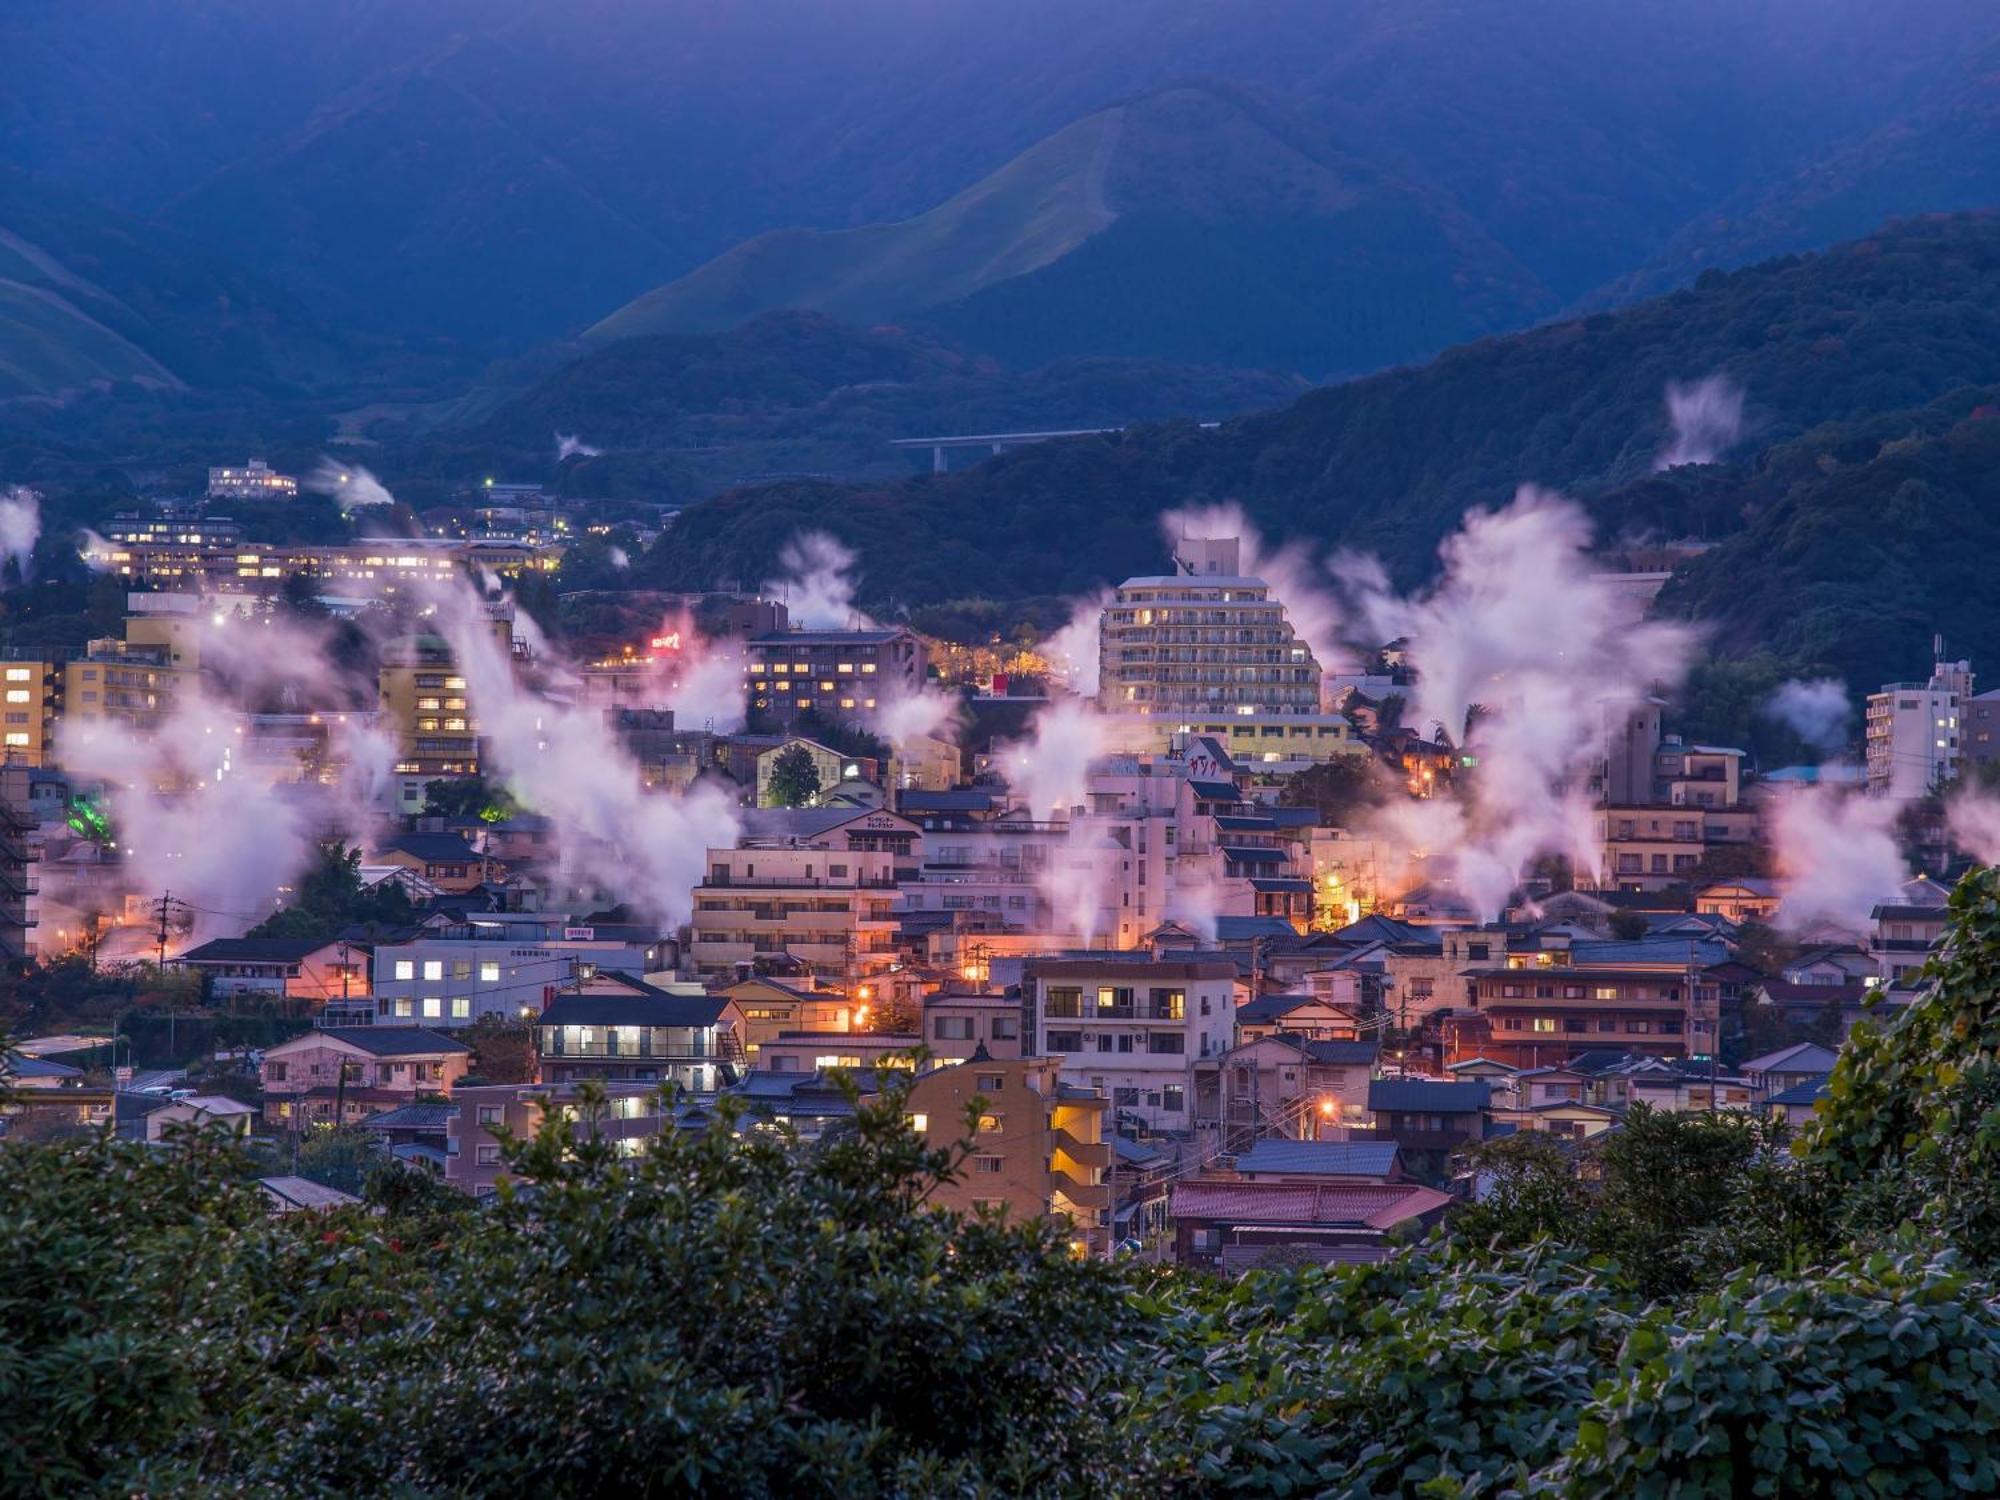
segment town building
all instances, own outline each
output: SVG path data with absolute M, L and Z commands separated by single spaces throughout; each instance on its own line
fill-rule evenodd
M 859 722 L 898 697 L 917 694 L 925 684 L 928 660 L 922 639 L 904 626 L 885 629 L 819 630 L 783 630 L 751 637 L 744 643 L 747 702 L 754 717 L 786 728 L 807 712 L 838 722 Z
M 962 1212 L 998 1212 L 1016 1220 L 1050 1219 L 1063 1226 L 1076 1253 L 1108 1254 L 1112 1227 L 1111 1147 L 1105 1136 L 1106 1098 L 1063 1083 L 1059 1066 L 1051 1059 L 995 1059 L 977 1047 L 964 1062 L 923 1073 L 912 1083 L 906 1100 L 913 1128 L 934 1150 L 966 1145 L 969 1153 L 958 1176 L 935 1187 L 927 1202 Z
M 39 923 L 39 880 L 36 868 L 43 854 L 35 838 L 37 825 L 32 809 L 31 784 L 35 769 L 10 757 L 0 764 L 0 958 L 15 963 L 35 956 L 35 933 Z
M 535 1020 L 540 1083 L 569 1084 L 587 1080 L 673 1085 L 695 1094 L 712 1093 L 726 1081 L 723 1068 L 740 1066 L 742 1054 L 739 1040 L 723 1024 L 727 1002 L 718 996 L 673 992 L 627 975 L 603 971 L 553 999 Z
M 415 811 L 423 807 L 423 783 L 433 779 L 477 776 L 480 769 L 479 733 L 475 707 L 470 702 L 466 680 L 449 644 L 438 635 L 419 633 L 392 643 L 383 651 L 378 668 L 378 704 L 382 727 L 397 738 L 397 755 L 393 769 L 399 788 L 397 811 Z M 484 606 L 494 639 L 511 660 L 525 660 L 526 646 L 515 639 L 512 603 L 498 602 Z
M 755 758 L 755 798 L 760 809 L 782 806 L 773 790 L 773 779 L 780 759 L 796 750 L 803 752 L 812 765 L 819 791 L 813 802 L 822 802 L 835 791 L 857 782 L 880 782 L 879 764 L 870 757 L 846 756 L 816 741 L 801 737 L 793 737 L 760 752 Z
M 1197 1124 L 1217 1124 L 1222 1150 L 1242 1152 L 1264 1137 L 1312 1140 L 1371 1123 L 1367 1097 L 1379 1063 L 1379 1046 L 1372 1040 L 1319 1040 L 1285 1033 L 1245 1040 L 1209 1062 L 1196 1064 Z
M 423 538 L 372 538 L 357 541 L 277 546 L 254 542 L 120 542 L 102 538 L 87 541 L 81 555 L 95 571 L 111 574 L 138 587 L 213 594 L 276 595 L 290 579 L 306 579 L 324 594 L 343 597 L 417 595 L 482 569 L 503 577 L 552 572 L 560 565 L 563 549 L 520 542 Z
M 1523 1068 L 1564 1062 L 1583 1052 L 1605 1049 L 1672 1058 L 1713 1052 L 1722 997 L 1712 967 L 1728 957 L 1726 949 L 1713 940 L 1665 938 L 1627 942 L 1577 943 L 1545 965 L 1480 967 L 1470 971 L 1474 1013 L 1451 1018 L 1452 1058 L 1480 1055 Z
M 266 1125 L 300 1132 L 316 1125 L 354 1124 L 370 1115 L 427 1094 L 446 1095 L 470 1067 L 471 1049 L 461 1041 L 423 1028 L 374 1026 L 330 1031 L 317 1029 L 265 1049 L 260 1067 Z
M 1705 856 L 1716 848 L 1753 849 L 1760 837 L 1756 810 L 1736 805 L 1670 804 L 1630 805 L 1610 802 L 1597 812 L 1597 827 L 1603 851 L 1597 883 L 1607 890 L 1656 891 L 1695 879 Z
M 843 1032 L 788 1031 L 764 1043 L 760 1052 L 760 1065 L 769 1072 L 782 1075 L 821 1073 L 832 1068 L 852 1073 L 886 1069 L 911 1070 L 914 1066 L 914 1055 L 921 1045 L 921 1037 L 913 1032 L 866 1031 L 851 1030 Z
M 444 1181 L 475 1199 L 490 1196 L 506 1174 L 502 1155 L 501 1134 L 518 1141 L 532 1138 L 552 1110 L 562 1112 L 573 1135 L 581 1138 L 593 1131 L 623 1156 L 637 1156 L 650 1138 L 679 1126 L 676 1114 L 662 1108 L 657 1084 L 601 1081 L 605 1099 L 602 1116 L 587 1119 L 582 1113 L 578 1087 L 568 1084 L 524 1083 L 475 1085 L 454 1090 L 452 1109 L 444 1124 Z
M 1029 970 L 1023 1052 L 1058 1058 L 1064 1080 L 1101 1092 L 1111 1101 L 1119 1128 L 1129 1121 L 1151 1131 L 1185 1131 L 1193 1127 L 1194 1069 L 1202 1060 L 1221 1057 L 1232 1045 L 1238 975 L 1234 962 L 1210 959 L 1168 960 L 1119 955 L 1095 958 L 1036 961 Z
M 762 1054 L 764 1045 L 790 1033 L 838 1034 L 855 1029 L 856 1013 L 865 1006 L 843 989 L 810 989 L 766 977 L 750 977 L 719 988 L 715 993 L 727 1001 L 729 1017 L 742 1046 L 746 1067 L 769 1067 Z
M 299 487 L 296 477 L 276 472 L 262 458 L 252 458 L 242 466 L 212 466 L 208 470 L 206 495 L 212 499 L 238 501 L 286 501 L 296 499 Z
M 0 733 L 6 755 L 34 768 L 52 765 L 55 757 L 54 736 L 62 712 L 66 675 L 62 664 L 51 660 L 8 660 L 0 664 L 0 693 L 4 693 L 4 728 Z
M 1414 1237 L 1441 1220 L 1453 1200 L 1448 1193 L 1406 1182 L 1380 1184 L 1331 1181 L 1247 1180 L 1232 1178 L 1197 1178 L 1172 1185 L 1171 1216 L 1176 1229 L 1175 1258 L 1183 1266 L 1234 1275 L 1265 1266 L 1293 1265 L 1302 1260 L 1318 1264 L 1371 1263 L 1387 1259 L 1398 1237 Z
M 1413 1078 L 1376 1078 L 1369 1085 L 1367 1107 L 1377 1132 L 1398 1144 L 1405 1159 L 1424 1153 L 1435 1166 L 1452 1152 L 1484 1139 L 1492 1089 L 1486 1080 L 1466 1079 L 1447 1081 Z
M 804 965 L 812 974 L 852 981 L 887 970 L 897 962 L 897 889 L 900 880 L 917 875 L 921 834 L 914 822 L 883 809 L 771 810 L 748 819 L 738 848 L 708 850 L 706 879 L 694 890 L 691 955 L 696 973 L 704 979 L 748 977 L 760 963 L 785 958 Z
M 211 992 L 217 996 L 260 995 L 324 1002 L 368 995 L 368 950 L 365 945 L 315 939 L 228 938 L 211 940 L 181 953 L 172 963 L 201 975 Z
M 489 1016 L 512 1018 L 537 1015 L 561 993 L 605 970 L 643 975 L 664 969 L 670 945 L 640 926 L 579 923 L 568 918 L 535 913 L 487 913 L 426 929 L 404 941 L 376 944 L 373 955 L 373 996 L 381 1023 L 414 1022 L 443 1029 L 469 1025 Z
M 1020 998 L 1011 994 L 962 994 L 941 991 L 924 997 L 922 1008 L 923 1041 L 932 1057 L 943 1063 L 962 1062 L 979 1050 L 995 1060 L 1010 1060 L 1022 1057 L 1022 1022 Z
M 1956 777 L 1962 744 L 1961 718 L 1972 695 L 1973 675 L 1969 660 L 1944 661 L 1942 637 L 1934 642 L 1935 667 L 1927 682 L 1889 683 L 1868 698 L 1865 724 L 1866 734 L 1865 757 L 1868 793 L 1907 801 L 1923 797 Z

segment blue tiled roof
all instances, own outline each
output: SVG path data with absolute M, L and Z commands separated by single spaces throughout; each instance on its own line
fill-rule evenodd
M 1819 1099 L 1828 1095 L 1828 1074 L 1804 1081 L 1768 1097 L 1767 1104 L 1794 1106 L 1810 1106 Z
M 1490 1085 L 1483 1080 L 1449 1082 L 1423 1079 L 1378 1079 L 1371 1082 L 1367 1106 L 1372 1112 L 1469 1113 L 1485 1108 L 1490 1100 Z
M 1265 1139 L 1257 1141 L 1250 1150 L 1237 1158 L 1237 1171 L 1307 1175 L 1387 1177 L 1395 1168 L 1398 1150 L 1394 1142 L 1332 1142 Z

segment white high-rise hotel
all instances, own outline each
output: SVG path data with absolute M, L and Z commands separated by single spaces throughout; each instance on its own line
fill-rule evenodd
M 1961 718 L 1972 695 L 1973 677 L 1969 661 L 1944 661 L 1942 638 L 1934 643 L 1935 666 L 1929 682 L 1888 684 L 1868 698 L 1866 729 L 1867 784 L 1871 793 L 1907 800 L 1924 796 L 1956 776 L 1961 748 Z
M 1174 545 L 1175 574 L 1126 579 L 1101 615 L 1099 704 L 1107 713 L 1166 719 L 1177 730 L 1219 736 L 1233 755 L 1249 760 L 1323 759 L 1347 746 L 1350 731 L 1343 716 L 1321 713 L 1321 665 L 1288 618 L 1286 608 L 1264 579 L 1242 576 L 1238 538 L 1182 539 Z

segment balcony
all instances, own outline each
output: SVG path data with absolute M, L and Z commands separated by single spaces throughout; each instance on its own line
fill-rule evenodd
M 1077 1209 L 1088 1211 L 1108 1209 L 1111 1205 L 1111 1188 L 1109 1184 L 1082 1181 L 1059 1169 L 1052 1163 L 1049 1169 L 1051 1184 L 1057 1195 L 1070 1201 Z
M 1059 1158 L 1068 1157 L 1081 1167 L 1101 1171 L 1110 1168 L 1113 1149 L 1108 1142 L 1089 1143 L 1082 1141 L 1060 1126 L 1051 1127 L 1051 1133 Z
M 720 1049 L 705 1042 L 655 1047 L 650 1039 L 642 1038 L 630 1043 L 621 1043 L 615 1038 L 592 1042 L 564 1041 L 559 1034 L 549 1036 L 550 1029 L 544 1029 L 544 1043 L 539 1050 L 543 1057 L 565 1059 L 644 1059 L 671 1062 L 687 1061 L 692 1062 L 711 1060 L 720 1057 Z

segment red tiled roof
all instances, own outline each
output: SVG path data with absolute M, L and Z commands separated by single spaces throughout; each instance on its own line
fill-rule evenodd
M 1373 1184 L 1250 1182 L 1231 1180 L 1195 1180 L 1174 1185 L 1171 1194 L 1171 1212 L 1174 1218 L 1233 1220 L 1242 1222 L 1345 1226 L 1382 1230 L 1440 1208 L 1452 1201 L 1447 1193 L 1412 1184 L 1377 1185 Z

